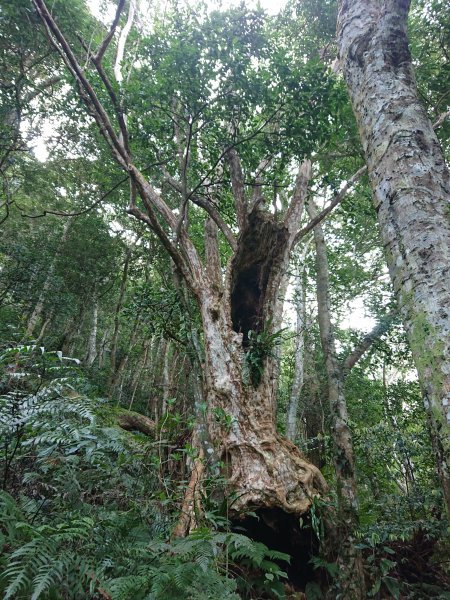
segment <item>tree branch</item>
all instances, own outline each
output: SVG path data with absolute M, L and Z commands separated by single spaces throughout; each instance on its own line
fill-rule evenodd
M 285 214 L 284 221 L 285 225 L 291 233 L 291 235 L 296 231 L 301 218 L 307 193 L 309 182 L 311 178 L 312 168 L 311 160 L 304 160 L 299 167 L 292 199 Z M 296 234 L 293 241 L 295 244 Z
M 351 188 L 362 176 L 367 170 L 367 166 L 363 166 L 350 178 L 342 189 L 335 196 L 328 206 L 297 233 L 294 243 L 295 245 L 328 216 L 337 205 L 341 203 Z M 450 115 L 450 110 L 441 114 L 437 120 L 433 124 L 433 130 L 439 128 Z
M 351 188 L 362 176 L 367 170 L 367 166 L 363 166 L 350 178 L 340 192 L 338 192 L 330 203 L 322 212 L 318 214 L 304 227 L 295 235 L 294 245 L 296 244 L 320 223 L 328 216 L 337 205 L 341 203 Z
M 188 194 L 193 203 L 205 210 L 208 214 L 215 222 L 228 242 L 231 248 L 235 251 L 237 246 L 235 236 L 231 229 L 223 219 L 219 212 L 212 203 L 199 196 L 192 195 Z M 164 177 L 166 182 L 175 190 L 180 193 L 182 193 L 182 184 L 175 179 L 164 169 Z
M 435 129 L 439 128 L 450 115 L 450 110 L 448 111 L 443 113 L 439 115 L 438 119 L 433 123 L 433 129 Z
M 122 167 L 127 168 L 128 156 L 124 147 L 120 142 L 114 130 L 107 114 L 90 83 L 86 77 L 82 68 L 79 64 L 70 46 L 61 32 L 53 18 L 49 12 L 43 0 L 32 0 L 35 7 L 45 26 L 51 42 L 55 48 L 59 53 L 72 74 L 79 83 L 81 95 L 86 102 L 89 108 L 94 111 L 97 122 L 99 124 L 101 133 L 111 148 L 116 159 Z
M 125 4 L 125 0 L 119 0 L 114 19 L 109 32 L 101 44 L 95 56 L 95 60 L 99 62 L 101 61 L 105 52 L 109 45 L 116 30 L 120 17 L 122 11 Z
M 136 6 L 135 4 L 135 0 L 130 0 L 127 21 L 125 25 L 120 34 L 117 49 L 116 59 L 114 67 L 114 73 L 116 81 L 120 85 L 123 79 L 121 65 L 123 58 L 125 47 L 126 42 L 133 23 Z
M 56 75 L 45 80 L 41 83 L 33 90 L 28 93 L 24 98 L 24 102 L 29 102 L 31 101 L 44 91 L 62 80 L 62 76 Z
M 216 224 L 209 215 L 205 222 L 205 264 L 206 272 L 211 282 L 220 290 L 222 289 L 222 275 L 220 255 L 219 248 L 218 229 Z
M 33 0 L 34 5 L 46 28 L 52 43 L 79 84 L 80 93 L 97 122 L 101 133 L 110 147 L 117 161 L 129 174 L 139 193 L 148 215 L 143 214 L 134 204 L 127 211 L 148 224 L 157 235 L 181 272 L 186 278 L 192 290 L 196 290 L 203 280 L 201 262 L 194 245 L 187 235 L 182 235 L 182 247 L 184 254 L 180 251 L 161 226 L 155 213 L 155 208 L 172 230 L 176 230 L 176 219 L 173 212 L 135 166 L 131 162 L 130 157 L 123 143 L 118 139 L 107 114 L 90 83 L 87 79 L 69 45 L 50 14 L 43 0 Z
M 363 356 L 368 350 L 374 342 L 377 339 L 387 331 L 388 331 L 393 321 L 397 314 L 397 309 L 391 311 L 381 319 L 379 323 L 368 333 L 363 337 L 353 350 L 342 363 L 342 369 L 345 377 L 349 372 Z
M 237 220 L 239 229 L 242 230 L 245 226 L 247 218 L 247 205 L 245 195 L 244 178 L 240 158 L 233 146 L 227 152 L 226 157 L 230 168 L 230 172 L 233 195 L 235 202 Z

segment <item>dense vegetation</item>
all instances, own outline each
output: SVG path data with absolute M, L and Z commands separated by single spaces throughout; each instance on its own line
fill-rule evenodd
M 275 17 L 243 5 L 219 10 L 170 2 L 160 9 L 123 1 L 112 43 L 104 49 L 104 69 L 91 56 L 106 38 L 114 13 L 105 1 L 96 17 L 83 1 L 55 0 L 50 9 L 109 114 L 127 117 L 119 128 L 128 152 L 179 221 L 173 227 L 159 215 L 155 222 L 134 207 L 147 208 L 129 173 L 120 170 L 88 99 L 51 44 L 34 5 L 26 0 L 2 0 L 0 7 L 0 210 L 0 593 L 6 599 L 122 599 L 188 600 L 260 598 L 353 599 L 346 590 L 348 546 L 362 559 L 367 598 L 450 599 L 450 530 L 427 412 L 389 278 L 361 146 L 343 79 L 335 63 L 336 1 L 306 0 L 290 3 Z M 235 268 L 240 312 L 231 304 L 235 332 L 239 333 L 243 396 L 251 398 L 269 382 L 275 391 L 277 431 L 298 447 L 312 467 L 320 469 L 329 488 L 311 496 L 302 516 L 259 504 L 237 511 L 242 495 L 230 486 L 231 464 L 204 432 L 218 432 L 228 442 L 238 418 L 221 404 L 208 407 L 208 337 L 201 303 L 183 272 L 187 236 L 203 261 L 220 275 Z M 235 211 L 240 185 L 261 213 L 265 231 L 277 231 L 299 189 L 297 170 L 310 157 L 312 164 L 304 213 L 279 292 L 286 295 L 283 320 L 275 312 L 251 314 L 240 275 L 253 273 L 245 261 L 257 245 L 246 222 Z M 448 106 L 450 17 L 444 1 L 415 0 L 409 15 L 410 42 L 420 96 L 446 154 L 449 148 Z M 331 395 L 330 355 L 335 360 L 354 464 L 349 475 Z M 335 197 L 337 208 L 314 228 L 304 228 Z M 351 512 L 346 504 L 345 486 L 354 478 L 357 498 Z M 117 60 L 121 39 L 126 44 L 124 58 Z M 238 248 L 250 236 L 247 255 Z M 216 255 L 207 245 L 216 238 Z M 129 19 L 135 24 L 124 36 Z

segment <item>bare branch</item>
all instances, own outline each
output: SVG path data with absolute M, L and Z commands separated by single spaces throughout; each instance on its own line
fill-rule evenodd
M 44 91 L 50 87 L 51 87 L 62 80 L 62 76 L 56 75 L 51 77 L 38 84 L 36 88 L 28 93 L 24 98 L 24 102 L 30 102 Z
M 368 350 L 374 342 L 377 339 L 386 332 L 387 332 L 391 325 L 397 314 L 397 310 L 392 310 L 380 320 L 380 322 L 368 333 L 363 337 L 353 350 L 342 363 L 342 368 L 344 375 L 347 375 L 349 372 Z
M 219 246 L 218 229 L 216 224 L 209 215 L 205 222 L 205 266 L 207 275 L 212 283 L 220 290 L 222 289 L 222 276 Z
M 79 211 L 73 212 L 58 211 L 49 209 L 45 209 L 41 213 L 34 215 L 25 213 L 19 206 L 19 208 L 21 211 L 21 216 L 27 218 L 41 218 L 47 215 L 53 215 L 65 217 L 72 217 L 82 215 L 87 213 L 92 210 L 102 202 L 111 194 L 124 183 L 130 178 L 128 176 L 122 179 L 89 206 L 86 208 Z
M 299 169 L 292 199 L 289 205 L 284 218 L 284 223 L 291 233 L 296 231 L 301 218 L 307 193 L 309 182 L 311 178 L 312 168 L 311 161 L 307 160 L 304 160 L 299 167 Z M 295 235 L 294 240 L 297 239 Z
M 109 32 L 101 44 L 94 58 L 96 61 L 100 62 L 102 59 L 106 50 L 112 39 L 118 24 L 120 17 L 122 11 L 125 4 L 125 0 L 119 0 L 114 19 Z
M 105 71 L 101 62 L 94 56 L 90 54 L 89 48 L 81 37 L 77 35 L 77 37 L 83 47 L 86 51 L 89 59 L 92 61 L 104 85 L 113 105 L 120 130 L 121 135 L 119 141 L 124 147 L 127 154 L 130 155 L 129 139 L 126 122 L 126 118 L 124 114 L 123 108 Z
M 72 74 L 79 83 L 82 97 L 87 103 L 89 108 L 94 111 L 94 115 L 100 128 L 101 133 L 111 148 L 116 159 L 122 167 L 127 168 L 128 157 L 124 147 L 120 142 L 114 130 L 107 114 L 90 83 L 87 79 L 70 46 L 67 42 L 47 8 L 43 0 L 33 0 L 34 5 L 45 26 L 51 42 L 62 57 L 67 66 Z
M 130 31 L 134 19 L 135 9 L 135 0 L 130 0 L 128 17 L 125 25 L 119 37 L 116 59 L 114 67 L 114 73 L 117 83 L 120 84 L 123 79 L 121 68 L 121 64 L 123 59 L 126 41 Z
M 442 113 L 438 118 L 433 124 L 433 129 L 435 129 L 435 130 L 441 126 L 448 117 L 450 117 L 450 109 L 449 111 Z
M 256 128 L 253 132 L 230 145 L 220 154 L 211 167 L 189 194 L 189 199 L 204 185 L 205 181 L 209 180 L 210 175 L 215 171 L 220 162 L 224 159 L 231 149 L 236 148 L 240 145 L 253 139 L 258 135 L 263 132 L 264 129 L 278 113 L 280 111 L 284 104 L 283 104 L 275 110 L 272 114 L 268 116 L 260 126 Z
M 261 160 L 256 170 L 256 173 L 254 181 L 251 185 L 253 186 L 253 192 L 251 204 L 249 212 L 258 206 L 264 199 L 262 193 L 263 181 L 261 175 L 273 161 L 273 157 L 265 158 Z
M 118 416 L 118 423 L 121 428 L 127 431 L 138 431 L 148 436 L 152 437 L 155 435 L 156 425 L 154 421 L 144 415 L 130 411 L 123 411 Z
M 117 161 L 129 174 L 137 189 L 147 212 L 147 216 L 135 206 L 129 207 L 129 212 L 141 220 L 147 223 L 156 234 L 193 290 L 201 284 L 202 278 L 202 267 L 198 254 L 192 242 L 186 235 L 182 235 L 182 247 L 184 254 L 180 251 L 161 226 L 155 213 L 155 209 L 174 232 L 176 228 L 176 219 L 174 214 L 138 169 L 131 163 L 129 154 L 123 144 L 118 138 L 112 126 L 107 114 L 90 83 L 87 79 L 72 50 L 50 14 L 43 0 L 33 0 L 34 5 L 45 25 L 51 41 L 62 57 L 67 66 L 79 84 L 80 92 L 87 105 L 100 127 L 100 131 L 110 147 Z
M 205 210 L 208 214 L 215 222 L 228 242 L 233 251 L 236 250 L 237 245 L 235 236 L 231 229 L 223 219 L 219 212 L 211 202 L 209 202 L 200 196 L 195 196 L 190 193 L 188 195 L 193 203 Z M 182 193 L 182 184 L 176 180 L 164 169 L 164 176 L 167 183 L 178 192 Z
M 190 153 L 190 146 L 191 146 L 193 130 L 192 129 L 192 122 L 189 120 L 187 124 L 186 143 L 185 149 L 183 149 L 180 133 L 178 125 L 176 127 L 178 146 L 180 164 L 181 186 L 181 200 L 179 222 L 178 220 L 176 231 L 176 239 L 178 240 L 184 223 L 187 221 L 188 213 L 188 207 L 189 197 L 187 191 L 187 174 L 189 165 Z
M 229 163 L 231 180 L 233 195 L 235 202 L 236 211 L 238 226 L 241 231 L 244 227 L 247 219 L 247 205 L 245 195 L 244 178 L 240 158 L 233 146 L 227 153 L 226 157 Z
M 176 243 L 172 241 L 161 226 L 154 211 L 156 209 L 174 233 L 176 230 L 177 221 L 175 215 L 141 173 L 134 165 L 130 164 L 129 167 L 130 176 L 135 184 L 147 212 L 147 216 L 143 213 L 135 206 L 129 207 L 128 212 L 148 224 L 158 236 L 179 270 L 183 275 L 193 291 L 202 283 L 202 265 L 197 250 L 185 231 L 181 231 L 180 242 L 185 255 L 179 250 Z
M 367 170 L 367 166 L 363 166 L 350 178 L 340 192 L 338 192 L 327 207 L 298 232 L 295 239 L 294 244 L 298 243 L 305 236 L 328 216 L 337 205 L 341 203 L 351 188 L 362 176 Z M 439 128 L 450 115 L 450 110 L 441 114 L 437 120 L 433 124 L 433 130 Z
M 190 282 L 192 282 L 189 271 L 182 256 L 176 249 L 169 238 L 160 225 L 150 203 L 144 203 L 149 214 L 145 214 L 135 205 L 130 205 L 127 210 L 128 213 L 146 224 L 150 229 L 154 231 L 171 257 L 177 267 L 186 279 Z
M 294 244 L 296 244 L 327 217 L 338 204 L 340 204 L 347 194 L 350 189 L 362 176 L 367 170 L 367 166 L 363 166 L 350 178 L 340 192 L 338 192 L 330 203 L 322 212 L 317 215 L 304 227 L 295 235 Z

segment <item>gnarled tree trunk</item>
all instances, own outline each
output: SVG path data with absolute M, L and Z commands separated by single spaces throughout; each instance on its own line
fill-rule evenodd
M 449 217 L 450 179 L 440 146 L 427 115 L 418 98 L 407 36 L 407 20 L 410 2 L 406 0 L 341 0 L 338 21 L 338 37 L 340 58 L 364 149 L 389 270 L 418 372 L 429 417 L 438 470 L 448 511 L 450 507 L 450 223 Z
M 273 316 L 278 309 L 278 289 L 288 263 L 293 237 L 287 223 L 277 223 L 271 215 L 264 213 L 255 207 L 248 213 L 245 225 L 239 237 L 235 254 L 229 266 L 227 278 L 223 287 L 219 280 L 211 281 L 212 273 L 209 274 L 210 285 L 203 286 L 198 298 L 203 324 L 205 352 L 205 395 L 208 408 L 207 419 L 209 446 L 205 451 L 223 464 L 234 499 L 229 513 L 240 517 L 250 510 L 277 510 L 298 516 L 309 510 L 313 496 L 324 491 L 325 483 L 319 470 L 306 461 L 294 444 L 277 434 L 274 416 L 275 402 L 273 380 L 276 365 L 269 349 L 258 347 L 255 336 L 259 333 L 262 337 L 275 333 L 271 330 Z M 210 246 L 215 241 L 210 234 L 207 238 Z
M 88 69 L 83 69 L 43 0 L 32 0 L 49 36 L 77 83 L 81 97 L 94 117 L 113 157 L 130 178 L 131 190 L 128 213 L 146 224 L 157 236 L 173 262 L 177 275 L 196 299 L 202 319 L 204 355 L 202 388 L 207 409 L 205 429 L 197 432 L 205 458 L 222 467 L 228 480 L 229 514 L 233 519 L 243 518 L 250 511 L 259 513 L 263 522 L 276 533 L 278 525 L 290 523 L 283 535 L 290 536 L 298 523 L 298 517 L 308 511 L 315 496 L 327 488 L 319 470 L 305 459 L 295 445 L 277 434 L 274 416 L 275 364 L 270 352 L 274 325 L 280 312 L 279 290 L 298 232 L 311 171 L 311 164 L 305 160 L 299 171 L 291 202 L 284 215 L 276 216 L 265 210 L 260 186 L 256 186 L 252 198 L 248 197 L 239 158 L 233 145 L 226 151 L 237 218 L 238 238 L 220 215 L 214 203 L 187 189 L 190 145 L 183 135 L 176 136 L 181 157 L 178 180 L 161 168 L 164 181 L 181 197 L 177 212 L 170 208 L 162 194 L 138 168 L 130 152 L 126 119 L 102 64 L 104 53 L 113 39 L 123 4 L 118 6 L 116 17 L 107 36 L 90 59 L 104 84 L 103 93 L 109 94 L 114 111 L 107 111 L 89 78 Z M 205 230 L 205 259 L 189 234 L 188 212 L 190 201 L 208 212 Z M 196 491 L 202 468 L 197 460 L 186 506 L 192 517 L 184 519 L 185 529 L 195 525 Z M 223 282 L 218 242 L 217 227 L 229 244 L 233 254 Z M 174 111 L 175 128 L 183 126 Z M 260 172 L 268 161 L 263 160 Z

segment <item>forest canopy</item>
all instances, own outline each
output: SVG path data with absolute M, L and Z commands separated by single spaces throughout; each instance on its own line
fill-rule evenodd
M 258 5 L 168 1 L 0 0 L 0 594 L 6 599 L 201 600 L 252 599 L 450 599 L 450 179 L 447 167 L 450 133 L 450 14 L 444 0 L 289 0 L 275 15 Z

